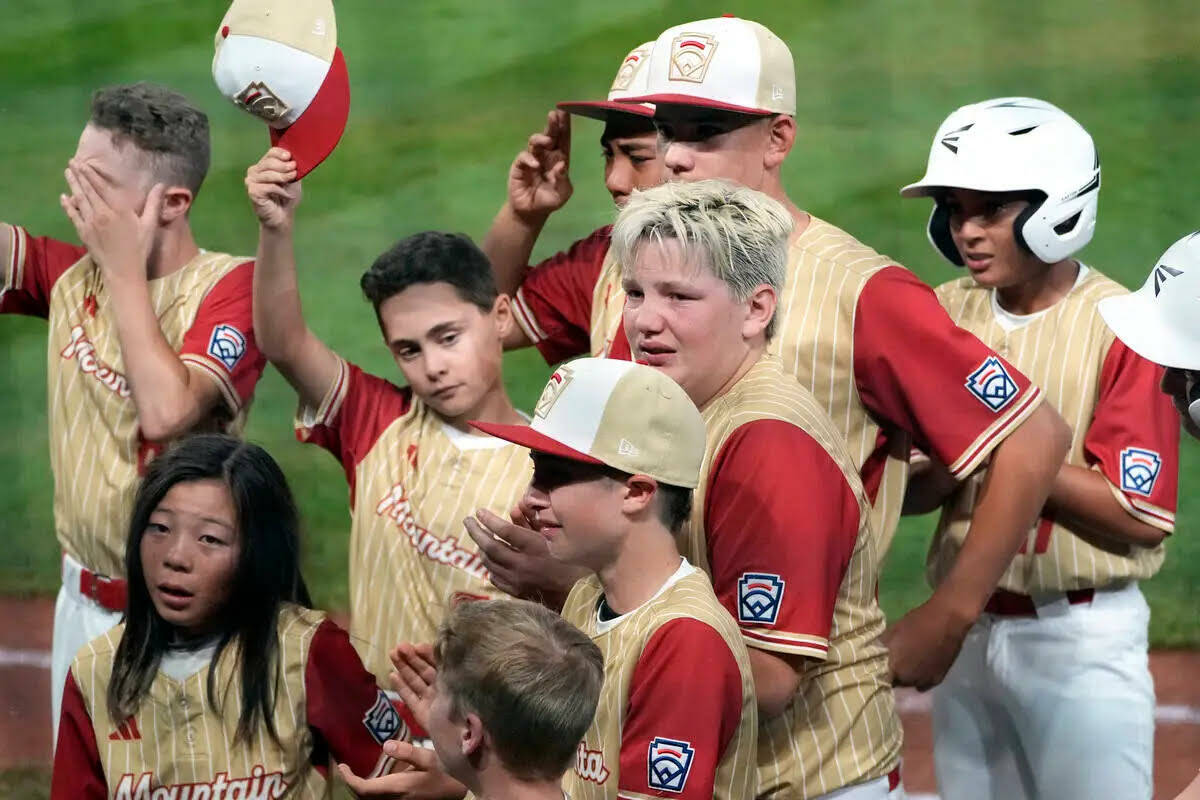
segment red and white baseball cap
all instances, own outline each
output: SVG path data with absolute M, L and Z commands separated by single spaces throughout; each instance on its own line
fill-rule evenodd
M 794 115 L 796 107 L 794 63 L 789 48 L 781 39 L 759 23 L 727 15 L 723 17 L 695 21 L 669 28 L 658 37 L 651 52 L 648 68 L 647 93 L 629 98 L 625 102 L 696 106 L 757 115 L 781 114 Z
M 348 119 L 350 99 L 349 82 L 344 56 L 336 45 L 337 33 L 332 0 L 233 0 L 216 33 L 212 72 L 219 90 L 235 104 L 269 124 L 272 144 L 290 151 L 297 164 L 299 180 L 332 153 L 341 137 Z
M 659 370 L 632 362 L 613 359 L 581 358 L 560 366 L 551 377 L 535 407 L 531 426 L 471 422 L 481 431 L 539 452 L 587 463 L 602 464 L 627 473 L 646 475 L 664 484 L 687 488 L 697 487 L 706 446 L 705 425 L 698 409 L 679 385 Z
M 648 71 L 646 67 L 654 42 L 646 42 L 635 48 L 626 55 L 618 71 L 605 101 L 565 101 L 557 104 L 557 108 L 572 114 L 606 121 L 608 115 L 614 113 L 628 114 L 648 118 L 653 116 L 655 106 L 645 103 L 635 103 L 621 102 L 625 99 L 646 93 Z

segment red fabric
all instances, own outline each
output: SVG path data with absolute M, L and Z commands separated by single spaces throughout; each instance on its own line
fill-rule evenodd
M 355 365 L 347 363 L 344 378 L 348 385 L 339 410 L 329 424 L 319 424 L 297 431 L 298 440 L 319 444 L 338 458 L 350 483 L 352 502 L 356 467 L 370 451 L 380 436 L 394 421 L 408 412 L 413 404 L 411 388 L 401 388 L 381 378 L 365 373 Z
M 898 266 L 885 268 L 872 276 L 859 294 L 854 323 L 854 370 L 856 386 L 865 406 L 877 417 L 914 436 L 916 446 L 948 465 L 954 464 L 1000 416 L 1014 408 L 1029 389 L 1030 381 L 1006 360 L 1000 359 L 1018 391 L 1015 397 L 995 412 L 967 389 L 968 377 L 990 357 L 999 355 L 972 334 L 954 324 L 930 288 L 910 272 Z M 984 449 L 994 448 L 1004 437 L 997 434 Z M 863 474 L 863 482 L 878 484 L 878 476 Z M 883 459 L 871 460 L 876 469 L 882 470 Z
M 387 713 L 399 718 L 391 703 L 377 686 L 375 678 L 364 668 L 345 631 L 330 620 L 325 620 L 318 628 L 312 639 L 305 674 L 305 692 L 308 724 L 315 737 L 313 763 L 324 763 L 326 754 L 340 763 L 345 763 L 359 776 L 369 776 L 377 767 L 383 754 L 381 743 L 371 731 L 366 720 L 381 698 Z
M 93 724 L 81 693 L 72 674 L 69 670 L 65 684 L 54 759 L 50 800 L 105 800 L 109 795 L 95 736 Z
M 779 420 L 755 420 L 739 427 L 730 435 L 713 461 L 705 501 L 704 515 L 708 555 L 714 590 L 747 635 L 747 645 L 788 652 L 785 640 L 769 641 L 769 631 L 828 639 L 835 603 L 857 539 L 860 517 L 857 500 L 838 466 L 820 444 L 799 427 Z M 764 573 L 777 576 L 784 584 L 774 625 L 748 623 L 739 618 L 739 580 L 745 573 Z
M 1094 415 L 1084 440 L 1085 457 L 1089 464 L 1096 464 L 1112 485 L 1122 490 L 1132 503 L 1147 502 L 1173 515 L 1177 507 L 1180 426 L 1177 413 L 1170 398 L 1159 390 L 1164 369 L 1135 354 L 1118 339 L 1114 339 L 1102 366 Z M 1124 490 L 1122 483 L 1121 451 L 1129 446 L 1153 451 L 1161 457 L 1161 466 L 1149 496 Z
M 591 305 L 595 287 L 610 245 L 611 226 L 605 226 L 529 270 L 519 289 L 521 306 L 531 314 L 537 327 L 546 334 L 536 345 L 548 364 L 554 364 L 572 357 L 590 354 Z
M 619 780 L 619 791 L 644 795 L 712 800 L 716 769 L 741 720 L 742 700 L 741 677 L 737 662 L 721 636 L 708 625 L 689 617 L 669 621 L 653 633 L 639 658 L 630 682 L 626 714 L 622 727 Z M 685 782 L 678 793 L 649 788 L 649 759 L 651 744 L 656 737 L 685 742 L 694 750 Z
M 27 237 L 25 239 L 25 252 L 20 284 L 0 294 L 0 313 L 15 313 L 48 318 L 51 291 L 58 278 L 69 268 L 86 255 L 86 248 L 45 237 Z M 15 258 L 18 237 L 22 236 L 23 230 L 14 226 L 11 231 L 13 254 Z M 0 263 L 0 279 L 12 265 Z
M 256 384 L 264 369 L 266 360 L 256 345 L 253 328 L 252 291 L 254 262 L 250 261 L 235 267 L 215 284 L 201 303 L 191 326 L 184 336 L 179 355 L 190 354 L 204 359 L 229 380 L 243 405 L 250 400 Z M 244 337 L 245 350 L 231 369 L 210 351 L 214 334 L 222 325 L 231 327 Z

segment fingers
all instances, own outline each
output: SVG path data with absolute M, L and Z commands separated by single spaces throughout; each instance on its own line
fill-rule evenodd
M 510 569 L 515 566 L 518 560 L 517 555 L 510 546 L 499 540 L 488 530 L 481 525 L 479 520 L 473 517 L 469 517 L 463 521 L 467 531 L 488 563 L 489 570 L 495 571 L 493 565 L 506 569 Z
M 409 742 L 394 740 L 389 740 L 383 744 L 383 751 L 390 757 L 407 764 L 416 769 L 424 771 L 432 771 L 438 767 L 435 753 L 431 749 L 415 746 Z
M 84 239 L 85 224 L 80 216 L 73 199 L 65 194 L 60 194 L 60 204 L 82 240 Z
M 519 553 L 534 552 L 543 552 L 547 550 L 545 538 L 535 530 L 515 524 L 486 509 L 478 509 L 475 518 L 494 537 L 498 537 L 508 544 L 509 551 L 515 551 Z
M 94 211 L 90 198 L 85 192 L 82 179 L 73 167 L 68 166 L 64 173 L 71 194 L 69 198 L 82 219 L 90 219 Z
M 362 798 L 403 798 L 411 787 L 411 778 L 405 773 L 395 773 L 369 779 L 359 777 L 344 763 L 339 763 L 337 767 L 341 778 L 356 796 Z
M 570 116 L 567 112 L 555 110 L 552 114 L 557 114 L 559 120 L 557 140 L 557 147 L 562 153 L 564 160 L 569 162 L 569 158 L 571 141 L 571 123 Z
M 139 220 L 143 229 L 148 230 L 153 229 L 157 224 L 160 218 L 166 189 L 166 184 L 157 183 L 151 188 L 144 205 Z

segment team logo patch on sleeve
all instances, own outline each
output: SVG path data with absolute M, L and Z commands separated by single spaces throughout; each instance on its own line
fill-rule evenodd
M 213 329 L 208 348 L 208 353 L 222 363 L 231 372 L 246 352 L 246 340 L 243 334 L 236 328 L 227 324 L 220 324 Z
M 680 793 L 684 790 L 690 771 L 695 753 L 694 749 L 689 742 L 657 737 L 650 742 L 648 753 L 648 785 L 650 789 L 675 793 Z
M 785 587 L 785 581 L 775 574 L 763 573 L 743 573 L 738 582 L 738 621 L 744 623 L 775 625 Z
M 968 376 L 965 386 L 976 398 L 994 412 L 998 412 L 1018 395 L 1017 386 L 998 357 L 993 355 L 988 358 Z
M 1120 454 L 1121 484 L 1122 490 L 1149 497 L 1153 491 L 1162 463 L 1160 455 L 1156 451 L 1135 447 L 1129 447 L 1122 450 Z
M 374 739 L 381 745 L 389 739 L 407 737 L 396 735 L 405 729 L 405 724 L 383 690 L 378 690 L 375 703 L 364 716 L 363 723 Z

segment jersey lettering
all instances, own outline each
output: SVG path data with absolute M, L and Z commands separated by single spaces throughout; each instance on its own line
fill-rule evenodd
M 114 795 L 114 800 L 275 800 L 286 795 L 288 786 L 281 771 L 266 773 L 262 765 L 255 765 L 249 777 L 230 779 L 225 772 L 218 773 L 212 781 L 162 786 L 154 786 L 154 772 L 145 772 L 136 778 L 131 772 L 123 774 Z
M 485 581 L 489 580 L 490 576 L 479 554 L 462 546 L 451 536 L 441 538 L 416 523 L 410 502 L 403 484 L 397 483 L 378 503 L 375 510 L 377 514 L 391 519 L 400 527 L 418 553 L 433 561 L 459 568 Z
M 131 394 L 126 378 L 96 357 L 94 347 L 81 324 L 70 328 L 70 341 L 60 354 L 64 359 L 77 361 L 81 372 L 92 375 L 104 386 L 122 398 L 129 398 Z
M 580 741 L 577 751 L 577 757 L 575 771 L 582 779 L 601 785 L 605 783 L 610 773 L 605 765 L 602 750 L 591 750 L 587 748 L 584 741 Z

